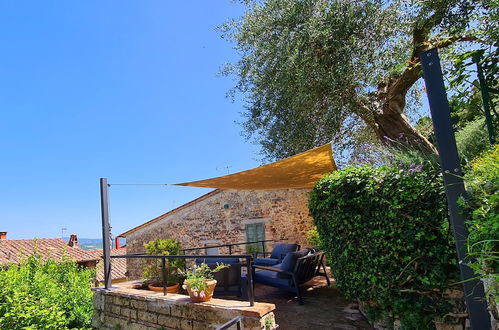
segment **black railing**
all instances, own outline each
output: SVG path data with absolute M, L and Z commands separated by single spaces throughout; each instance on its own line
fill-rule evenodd
M 195 259 L 199 258 L 206 259 L 215 259 L 234 258 L 245 259 L 246 261 L 247 275 L 246 273 L 247 289 L 247 293 L 250 306 L 254 306 L 254 296 L 253 285 L 252 270 L 253 256 L 248 254 L 228 255 L 166 255 L 168 256 L 160 255 L 132 254 L 128 255 L 119 255 L 111 256 L 111 258 L 125 258 L 129 259 L 133 258 L 144 259 L 161 259 L 162 276 L 163 284 L 163 293 L 166 297 L 167 293 L 168 273 L 168 267 L 166 267 L 166 259 Z
M 207 254 L 207 250 L 211 248 L 215 248 L 228 247 L 229 253 L 229 255 L 232 255 L 232 249 L 234 246 L 245 245 L 261 244 L 262 248 L 262 251 L 265 255 L 266 251 L 266 247 L 265 243 L 268 242 L 276 242 L 273 240 L 260 240 L 258 241 L 249 242 L 233 243 L 229 244 L 211 245 L 202 247 L 190 248 L 184 249 L 182 250 L 184 254 L 189 251 L 204 250 L 205 250 L 205 254 Z
M 235 318 L 216 328 L 216 330 L 225 330 L 229 328 L 234 325 L 236 325 L 237 329 L 237 330 L 241 330 L 242 317 L 240 316 L 239 316 Z

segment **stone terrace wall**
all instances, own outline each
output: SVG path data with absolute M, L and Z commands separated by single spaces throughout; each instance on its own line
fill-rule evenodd
M 255 303 L 254 307 L 250 307 L 248 302 L 217 299 L 213 299 L 209 302 L 203 303 L 191 303 L 187 295 L 169 294 L 165 297 L 162 293 L 157 293 L 145 290 L 138 290 L 127 287 L 129 282 L 110 290 L 106 290 L 101 288 L 95 289 L 94 300 L 94 313 L 92 321 L 92 326 L 97 329 L 128 329 L 137 330 L 166 329 L 193 330 L 215 329 L 219 326 L 238 316 L 242 316 L 242 328 L 254 330 L 266 329 L 266 325 L 272 327 L 276 325 L 273 311 L 276 305 L 264 303 Z
M 268 239 L 293 243 L 297 243 L 303 246 L 307 246 L 306 233 L 312 226 L 313 221 L 309 214 L 308 203 L 309 189 L 285 189 L 283 190 L 255 191 L 242 191 L 230 190 L 220 191 L 204 199 L 202 198 L 188 206 L 177 211 L 168 213 L 158 221 L 135 231 L 127 236 L 127 250 L 128 254 L 145 252 L 144 243 L 160 238 L 173 238 L 178 240 L 184 248 L 204 246 L 206 242 L 215 241 L 219 244 L 226 244 L 246 241 L 245 230 L 245 225 L 249 223 L 265 222 L 265 238 Z M 139 279 L 142 275 L 143 261 L 136 259 L 127 259 L 128 279 Z M 246 251 L 243 247 L 232 252 L 237 253 Z M 228 253 L 228 250 L 221 249 L 219 253 Z M 273 244 L 268 244 L 267 249 L 271 250 Z M 223 205 L 228 205 L 227 210 Z

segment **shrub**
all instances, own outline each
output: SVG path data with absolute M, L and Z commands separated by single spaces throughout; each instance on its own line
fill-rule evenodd
M 182 254 L 182 248 L 179 242 L 174 239 L 158 239 L 145 244 L 144 246 L 148 255 L 178 255 Z M 162 274 L 161 259 L 147 259 L 143 272 L 143 276 L 147 279 L 159 282 L 162 282 Z M 185 268 L 185 259 L 165 259 L 169 268 L 169 282 L 173 283 L 177 283 L 180 281 L 179 276 L 179 270 Z
M 476 264 L 472 265 L 475 271 L 480 274 L 486 285 L 488 296 L 496 300 L 490 302 L 499 305 L 499 291 L 498 287 L 499 279 L 499 146 L 495 145 L 489 151 L 484 153 L 481 157 L 475 159 L 471 162 L 470 167 L 465 176 L 465 181 L 470 197 L 465 204 L 470 213 L 470 219 L 468 223 L 469 233 L 469 239 L 468 244 L 469 250 L 469 254 L 476 258 Z
M 332 273 L 337 285 L 347 297 L 367 302 L 370 318 L 392 322 L 399 318 L 403 328 L 412 329 L 433 328 L 433 320 L 446 314 L 452 307 L 451 301 L 445 298 L 444 291 L 452 283 L 458 281 L 458 271 L 454 247 L 448 227 L 446 202 L 441 177 L 437 172 L 425 168 L 420 165 L 413 164 L 403 169 L 392 167 L 351 167 L 331 173 L 319 181 L 311 193 L 310 209 L 321 238 L 322 246 L 330 262 Z
M 463 128 L 456 132 L 456 142 L 461 159 L 463 164 L 466 164 L 478 156 L 488 148 L 490 147 L 490 144 L 486 127 L 483 117 L 467 124 Z
M 11 265 L 6 269 L 0 270 L 0 329 L 89 329 L 93 310 L 92 298 L 93 294 L 91 289 L 95 275 L 95 270 L 81 268 L 74 262 L 70 260 L 56 261 L 49 259 L 45 261 L 39 255 L 33 255 L 21 261 L 20 265 Z
M 317 230 L 317 228 L 312 228 L 314 229 L 310 229 L 306 234 L 307 240 L 310 246 L 321 249 L 321 243 L 320 236 Z

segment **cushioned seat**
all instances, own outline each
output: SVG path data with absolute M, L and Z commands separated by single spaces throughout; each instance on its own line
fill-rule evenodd
M 255 258 L 254 264 L 256 264 L 264 266 L 273 266 L 278 264 L 279 262 L 279 260 L 278 259 L 268 258 L 257 258 L 256 260 Z
M 287 253 L 281 263 L 271 266 L 253 265 L 253 274 L 254 282 L 283 289 L 297 294 L 299 303 L 302 305 L 303 301 L 299 286 L 305 283 L 317 275 L 325 275 L 328 285 L 330 284 L 323 261 L 324 256 L 322 252 L 316 252 L 312 249 L 304 249 L 299 251 Z M 322 274 L 320 271 L 320 266 L 324 271 Z
M 254 273 L 254 280 L 255 282 L 275 287 L 288 287 L 293 284 L 291 283 L 290 282 L 290 277 L 286 278 L 278 277 L 277 274 L 279 273 L 272 271 L 266 270 L 262 270 Z
M 284 243 L 276 243 L 271 253 L 270 258 L 256 258 L 254 262 L 255 265 L 270 266 L 275 265 L 281 262 L 284 257 L 287 253 L 296 251 L 300 248 L 298 244 L 290 243 L 292 244 Z

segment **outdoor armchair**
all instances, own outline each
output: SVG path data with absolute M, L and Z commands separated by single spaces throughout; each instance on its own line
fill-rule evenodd
M 275 243 L 274 247 L 270 255 L 270 257 L 266 258 L 265 257 L 261 258 L 256 257 L 254 261 L 254 265 L 272 266 L 280 263 L 286 255 L 290 252 L 295 252 L 301 247 L 297 244 L 291 243 L 292 244 L 282 243 Z
M 330 286 L 330 281 L 326 273 L 324 262 L 324 256 L 323 252 L 319 252 L 313 253 L 312 249 L 306 249 L 295 252 L 288 253 L 281 263 L 273 266 L 253 265 L 253 276 L 254 282 L 282 289 L 297 294 L 299 305 L 303 305 L 303 298 L 300 290 L 300 286 L 318 275 L 325 276 L 327 281 L 327 285 Z M 321 273 L 321 266 L 323 270 Z

